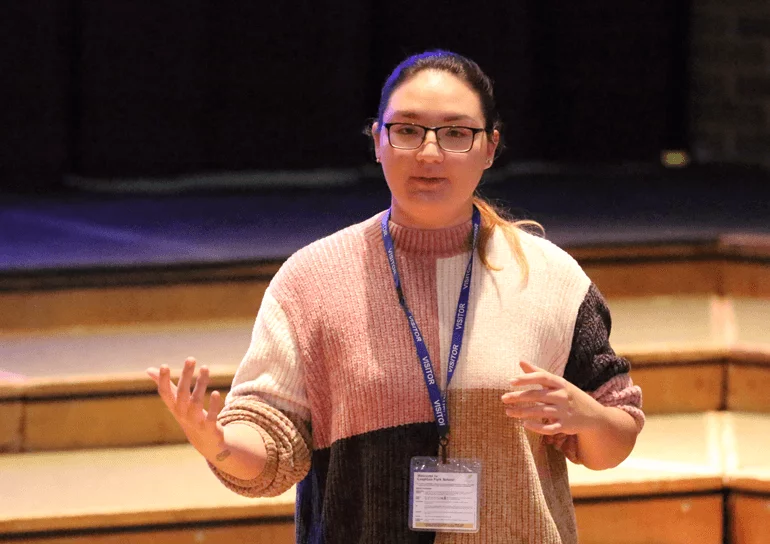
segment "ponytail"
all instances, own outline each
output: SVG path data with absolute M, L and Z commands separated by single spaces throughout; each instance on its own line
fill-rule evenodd
M 489 262 L 487 255 L 487 248 L 496 227 L 500 227 L 508 242 L 514 257 L 520 267 L 524 284 L 528 283 L 529 273 L 529 266 L 520 239 L 520 230 L 530 230 L 539 231 L 540 236 L 544 233 L 544 229 L 538 222 L 530 220 L 514 220 L 500 207 L 476 194 L 473 198 L 473 203 L 479 211 L 481 216 L 481 226 L 478 244 L 478 250 L 481 261 L 488 269 L 495 270 L 501 269 Z

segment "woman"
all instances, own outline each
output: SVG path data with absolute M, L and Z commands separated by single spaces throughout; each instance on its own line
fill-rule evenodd
M 501 218 L 493 207 L 474 195 L 483 171 L 492 164 L 501 139 L 491 83 L 474 62 L 450 52 L 433 51 L 405 59 L 384 84 L 377 120 L 370 126 L 376 158 L 381 163 L 392 197 L 390 210 L 307 246 L 289 258 L 268 287 L 256 320 L 251 345 L 237 372 L 226 402 L 212 392 L 208 413 L 202 409 L 209 372 L 203 367 L 191 394 L 195 360 L 187 359 L 177 387 L 170 382 L 168 367 L 147 370 L 188 437 L 226 486 L 246 496 L 275 495 L 299 482 L 296 518 L 298 542 L 503 542 L 574 543 L 577 539 L 565 457 L 594 469 L 613 467 L 627 457 L 643 424 L 640 390 L 628 378 L 629 363 L 615 355 L 608 343 L 610 317 L 602 296 L 571 257 L 550 243 Z M 460 485 L 455 474 L 464 472 L 472 483 Z M 446 474 L 441 484 L 432 480 L 434 474 Z

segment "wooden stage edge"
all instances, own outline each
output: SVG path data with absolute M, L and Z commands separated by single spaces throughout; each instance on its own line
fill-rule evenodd
M 107 376 L 82 380 L 37 379 L 0 387 L 0 452 L 27 452 L 182 443 L 185 437 L 158 396 L 151 381 L 141 373 L 126 373 L 112 379 Z M 735 356 L 677 364 L 653 363 L 633 366 L 631 376 L 644 392 L 644 410 L 647 415 L 686 414 L 725 410 L 770 414 L 770 398 L 765 392 L 770 389 L 770 356 L 761 364 L 754 355 L 746 362 Z M 227 393 L 235 368 L 219 368 L 212 376 L 213 386 L 223 395 Z M 80 429 L 76 434 L 70 429 Z M 134 417 L 141 412 L 142 418 Z
M 22 376 L 5 379 L 0 378 L 0 403 L 7 402 L 28 401 L 32 402 L 72 400 L 78 398 L 87 399 L 110 398 L 156 393 L 154 385 L 143 371 L 132 372 L 75 375 L 63 376 L 55 375 L 43 377 L 26 378 Z M 619 350 L 618 354 L 629 359 L 632 365 L 632 372 L 656 372 L 677 369 L 690 373 L 698 370 L 718 368 L 720 373 L 729 374 L 745 370 L 770 371 L 770 346 L 758 346 L 752 350 L 742 345 L 735 348 L 699 349 L 673 349 L 626 352 Z M 222 390 L 228 388 L 232 381 L 237 365 L 211 367 L 210 388 Z M 177 369 L 172 369 L 172 379 L 177 379 Z
M 249 262 L 208 263 L 111 269 L 70 269 L 0 272 L 0 331 L 51 329 L 79 325 L 85 326 L 145 322 L 154 323 L 178 319 L 186 315 L 216 319 L 254 317 L 265 288 L 281 264 L 278 260 Z M 607 298 L 683 294 L 709 294 L 770 299 L 770 236 L 733 235 L 706 242 L 610 245 L 567 248 Z

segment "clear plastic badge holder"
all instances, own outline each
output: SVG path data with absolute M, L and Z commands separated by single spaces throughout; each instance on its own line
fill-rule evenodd
M 481 473 L 482 465 L 480 460 L 470 459 L 447 459 L 445 464 L 439 457 L 415 457 L 411 459 L 410 476 L 409 529 L 416 531 L 456 532 L 473 533 L 478 532 L 479 525 Z

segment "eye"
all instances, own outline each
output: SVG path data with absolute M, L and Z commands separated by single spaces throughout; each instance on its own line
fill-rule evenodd
M 407 125 L 394 125 L 392 128 L 396 130 L 399 135 L 408 136 L 415 135 L 419 133 L 419 129 L 411 125 Z
M 456 138 L 460 139 L 469 137 L 472 133 L 472 131 L 466 128 L 462 127 L 450 127 L 446 129 L 445 135 L 450 138 Z

